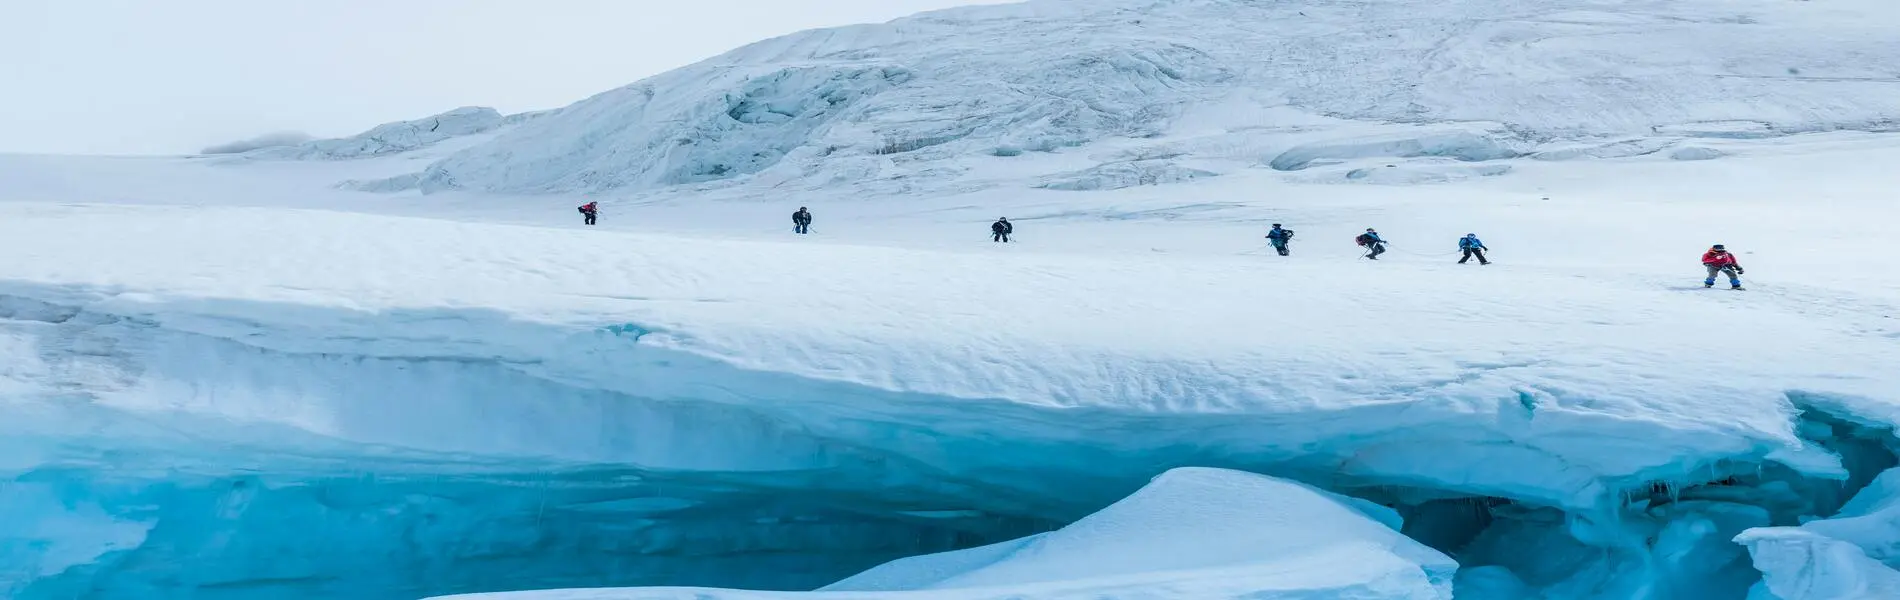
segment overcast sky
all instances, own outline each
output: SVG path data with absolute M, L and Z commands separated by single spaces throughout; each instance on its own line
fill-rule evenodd
M 1005 0 L 28 0 L 0 2 L 0 152 L 135 154 L 193 152 L 205 146 L 290 129 L 324 137 L 349 135 L 383 122 L 421 117 L 464 105 L 494 106 L 506 113 L 555 107 L 767 37 L 817 27 L 887 20 L 924 10 Z

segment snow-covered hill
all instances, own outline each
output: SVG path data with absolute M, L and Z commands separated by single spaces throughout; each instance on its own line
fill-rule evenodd
M 805 32 L 767 41 L 579 102 L 535 123 L 376 189 L 469 190 L 500 192 L 634 191 L 757 177 L 809 186 L 904 176 L 957 180 L 968 159 L 1046 153 L 1112 140 L 1134 155 L 1164 155 L 1167 162 L 1215 162 L 1215 173 L 1247 168 L 1300 169 L 1361 157 L 1447 157 L 1471 162 L 1505 159 L 1552 149 L 1569 155 L 1623 156 L 1658 152 L 1683 139 L 1771 136 L 1830 130 L 1890 130 L 1900 125 L 1900 49 L 1890 32 L 1900 9 L 1867 0 L 1814 3 L 1788 1 L 1357 0 L 1342 2 L 1264 2 L 1249 0 L 1034 0 L 1021 4 L 953 9 L 882 24 Z M 1112 167 L 1131 158 L 1112 156 L 1080 167 Z

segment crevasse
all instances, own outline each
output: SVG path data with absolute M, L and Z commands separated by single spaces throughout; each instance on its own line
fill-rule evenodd
M 461 592 L 570 587 L 663 585 L 809 590 L 889 559 L 993 543 L 1053 528 L 1108 502 L 1166 466 L 1213 464 L 1302 476 L 1399 509 L 1406 534 L 1460 561 L 1460 597 L 1509 597 L 1527 587 L 1565 598 L 1730 598 L 1760 577 L 1730 538 L 1750 527 L 1796 524 L 1801 515 L 1826 515 L 1894 459 L 1887 437 L 1820 413 L 1799 423 L 1805 439 L 1846 459 L 1837 479 L 1822 479 L 1748 453 L 1609 492 L 1615 503 L 1566 506 L 1557 493 L 1485 496 L 1449 480 L 1430 484 L 1402 471 L 1327 477 L 1292 457 L 1249 456 L 1215 444 L 1117 447 L 1115 432 L 1147 427 L 1220 432 L 1233 425 L 1115 414 L 1063 415 L 1070 432 L 1036 410 L 897 396 L 886 402 L 929 401 L 943 415 L 827 414 L 827 429 L 749 395 L 769 387 L 781 398 L 845 396 L 839 384 L 730 369 L 706 358 L 639 347 L 651 330 L 625 325 L 578 332 L 510 324 L 484 312 L 424 311 L 379 315 L 381 328 L 490 326 L 574 348 L 561 361 L 592 355 L 630 377 L 652 368 L 702 380 L 653 387 L 705 390 L 708 402 L 641 396 L 562 382 L 562 370 L 519 358 L 387 353 L 298 352 L 260 347 L 93 308 L 12 294 L 1 304 L 8 340 L 32 342 L 42 385 L 68 393 L 10 393 L 6 467 L 3 589 L 19 598 L 239 598 L 260 596 L 403 598 Z M 1360 449 L 1437 443 L 1392 434 L 1340 442 Z M 1516 450 L 1478 446 L 1471 460 L 1514 460 Z M 233 305 L 217 312 L 253 314 L 266 307 Z M 40 290 L 33 297 L 73 296 L 71 290 Z M 130 395 L 165 405 L 128 405 Z

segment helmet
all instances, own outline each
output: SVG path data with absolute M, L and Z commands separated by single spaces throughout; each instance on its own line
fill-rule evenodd
M 1280 227 L 1283 225 L 1279 223 L 1274 223 L 1273 222 L 1272 227 Z
M 1367 228 L 1366 231 L 1369 232 L 1373 232 L 1376 230 L 1373 228 Z
M 1725 250 L 1725 246 L 1722 244 L 1716 244 L 1711 248 L 1714 250 Z
M 1474 233 L 1467 233 L 1466 237 L 1476 237 L 1476 234 Z

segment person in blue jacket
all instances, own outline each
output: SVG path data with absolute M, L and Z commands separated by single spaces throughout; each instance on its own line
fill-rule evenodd
M 1365 233 L 1357 236 L 1355 240 L 1358 245 L 1368 249 L 1368 254 L 1364 255 L 1364 258 L 1377 260 L 1378 256 L 1386 251 L 1385 247 L 1388 242 L 1381 237 L 1373 228 L 1368 228 Z
M 1479 260 L 1481 265 L 1489 265 L 1488 261 L 1484 254 L 1488 249 L 1474 233 L 1469 233 L 1458 241 L 1458 246 L 1464 256 L 1457 262 L 1464 265 L 1474 256 Z
M 1289 229 L 1284 229 L 1280 223 L 1273 223 L 1271 231 L 1265 236 L 1280 256 L 1289 256 L 1289 243 L 1295 233 Z

